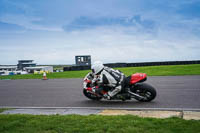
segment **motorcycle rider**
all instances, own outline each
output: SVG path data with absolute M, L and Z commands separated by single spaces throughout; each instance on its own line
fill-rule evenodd
M 125 81 L 125 75 L 121 72 L 119 70 L 115 70 L 111 68 L 107 67 L 104 66 L 102 62 L 98 61 L 96 61 L 96 63 L 95 61 L 93 65 L 92 63 L 91 70 L 92 68 L 92 73 L 95 75 L 93 80 L 91 81 L 94 83 L 100 84 L 99 85 L 99 89 L 95 91 L 101 92 L 98 90 L 102 90 L 103 86 L 106 86 L 114 88 L 113 90 L 109 90 L 107 94 L 104 94 L 104 97 L 108 98 L 106 99 L 111 99 L 113 97 L 122 90 L 124 79 Z

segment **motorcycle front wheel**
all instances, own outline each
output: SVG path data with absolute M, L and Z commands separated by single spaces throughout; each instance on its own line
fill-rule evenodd
M 156 94 L 157 96 L 156 89 L 150 85 L 146 83 L 141 83 L 136 85 L 130 90 L 133 92 L 145 98 L 142 99 L 137 97 L 134 98 L 137 100 L 143 102 L 149 102 L 153 100 L 154 98 L 155 100 Z
M 90 93 L 85 89 L 83 89 L 83 94 L 88 98 L 92 100 L 101 100 L 102 98 L 103 97 L 99 97 L 91 93 Z

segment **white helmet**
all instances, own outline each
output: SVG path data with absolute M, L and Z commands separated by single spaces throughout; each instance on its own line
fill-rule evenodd
M 95 75 L 99 74 L 103 69 L 104 67 L 103 63 L 100 61 L 95 61 L 92 65 L 91 67 L 92 71 Z

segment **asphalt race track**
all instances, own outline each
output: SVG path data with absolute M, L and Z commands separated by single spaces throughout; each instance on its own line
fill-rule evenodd
M 200 109 L 200 76 L 154 76 L 152 77 L 148 77 L 147 83 L 149 83 L 157 89 L 157 96 L 155 100 L 149 103 L 139 102 L 135 100 L 122 102 L 123 101 L 105 101 L 107 100 L 99 101 L 93 101 L 86 98 L 82 93 L 82 79 L 56 79 L 42 80 L 38 79 L 22 80 L 0 80 L 0 107 L 11 107 L 15 106 L 20 107 L 101 107 L 124 108 L 169 108 Z

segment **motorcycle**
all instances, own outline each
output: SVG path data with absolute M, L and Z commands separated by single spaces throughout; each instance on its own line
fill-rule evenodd
M 141 102 L 149 102 L 156 98 L 156 89 L 152 86 L 149 84 L 143 82 L 147 80 L 147 75 L 144 73 L 135 73 L 130 76 L 126 77 L 125 78 L 121 92 L 120 92 L 109 100 L 120 100 L 124 101 L 128 100 L 132 100 L 133 98 Z M 92 100 L 96 100 L 107 99 L 103 97 L 108 91 L 113 89 L 115 89 L 107 86 L 104 86 L 100 93 L 97 93 L 94 89 L 94 88 L 97 89 L 100 87 L 96 84 L 92 83 L 93 75 L 90 73 L 85 76 L 83 84 L 83 94 L 88 98 Z

